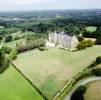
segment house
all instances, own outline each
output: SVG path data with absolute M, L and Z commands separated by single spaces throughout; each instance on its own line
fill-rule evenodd
M 48 43 L 54 44 L 56 46 L 70 49 L 74 49 L 78 44 L 78 41 L 76 36 L 74 35 L 68 35 L 70 34 L 63 32 L 65 31 L 59 31 L 61 32 L 54 31 L 56 32 L 49 32 L 49 36 Z M 49 46 L 48 44 L 47 46 Z

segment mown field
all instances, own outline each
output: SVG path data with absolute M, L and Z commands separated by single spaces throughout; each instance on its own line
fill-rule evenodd
M 21 76 L 17 71 L 16 69 L 11 66 L 4 72 L 5 73 L 0 74 L 0 100 L 43 100 L 43 99 L 39 93 L 30 85 L 28 81 Z
M 101 81 L 96 81 L 89 83 L 87 86 L 87 91 L 84 96 L 84 100 L 101 100 Z
M 75 52 L 72 52 L 55 48 L 44 51 L 34 50 L 24 53 L 20 54 L 17 59 L 13 62 L 18 69 L 27 77 L 28 77 L 33 84 L 39 88 L 44 95 L 50 99 L 51 98 L 62 88 L 63 88 L 67 81 L 77 74 L 79 72 L 90 64 L 92 63 L 92 62 L 97 56 L 101 55 L 101 46 L 96 46 L 83 50 Z

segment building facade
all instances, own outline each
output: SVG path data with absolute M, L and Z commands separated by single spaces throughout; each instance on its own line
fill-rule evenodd
M 60 32 L 55 32 L 57 31 L 53 32 L 49 32 L 49 40 L 48 38 L 49 43 L 51 43 L 55 45 L 56 46 L 62 47 L 70 49 L 74 49 L 78 44 L 78 40 L 76 36 L 75 35 L 71 36 L 68 34 L 62 31 Z

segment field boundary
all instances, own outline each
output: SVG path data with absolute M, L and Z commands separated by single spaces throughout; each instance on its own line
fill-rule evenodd
M 36 86 L 23 74 L 11 61 L 11 65 L 24 77 L 30 84 L 33 88 L 35 88 L 36 91 L 42 96 L 44 100 L 48 100 L 48 99 Z
M 53 97 L 53 100 L 57 100 L 57 98 L 61 96 L 64 92 L 64 91 L 67 92 L 71 90 L 69 89 L 73 88 L 69 85 L 72 85 L 73 81 L 80 75 L 82 75 L 85 70 L 84 68 L 83 70 L 78 73 L 66 83 L 62 89 Z M 68 86 L 68 90 L 67 88 Z M 87 69 L 87 68 L 86 67 L 86 69 Z M 69 88 L 69 86 L 70 86 L 70 87 Z

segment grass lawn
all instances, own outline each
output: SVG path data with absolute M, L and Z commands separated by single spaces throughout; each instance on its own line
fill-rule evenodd
M 49 99 L 53 97 L 61 88 L 63 88 L 65 83 L 79 72 L 90 64 L 91 64 L 94 59 L 98 56 L 101 55 L 101 46 L 93 46 L 95 47 L 87 48 L 87 49 L 75 52 L 72 52 L 55 48 L 44 51 L 34 50 L 24 53 L 20 54 L 17 59 L 13 62 L 22 72 L 25 75 L 32 81 L 34 85 L 38 87 Z
M 0 100 L 43 100 L 43 99 L 39 93 L 27 82 L 28 81 L 24 79 L 16 70 L 16 69 L 11 66 L 4 72 L 5 73 L 0 74 Z
M 87 29 L 86 30 L 89 32 L 95 32 L 97 28 L 98 27 L 90 26 L 85 28 Z
M 96 81 L 89 83 L 87 86 L 87 91 L 84 96 L 84 100 L 101 100 L 101 81 Z

